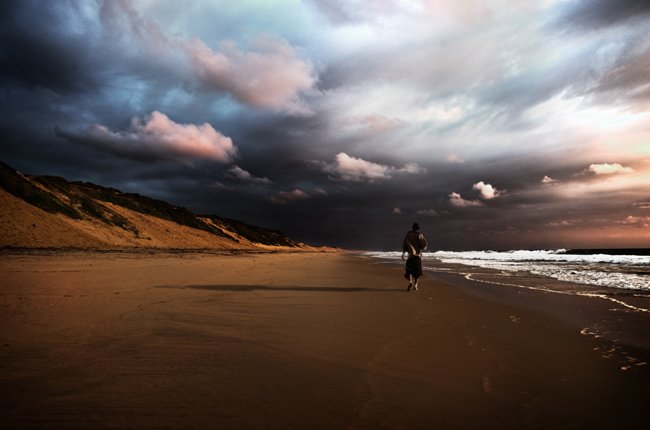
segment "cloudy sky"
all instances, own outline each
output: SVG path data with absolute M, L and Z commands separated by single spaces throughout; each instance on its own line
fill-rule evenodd
M 160 198 L 200 213 L 213 213 L 281 230 L 297 239 L 312 243 L 371 249 L 396 249 L 412 221 L 418 221 L 434 249 L 597 247 L 650 247 L 650 3 L 636 0 L 420 0 L 328 0 L 174 1 L 170 0 L 40 1 L 4 1 L 0 11 L 0 159 L 26 173 L 59 175 Z

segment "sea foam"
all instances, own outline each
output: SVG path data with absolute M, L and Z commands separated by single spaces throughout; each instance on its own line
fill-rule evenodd
M 632 255 L 588 254 L 571 254 L 562 249 L 557 250 L 520 250 L 503 252 L 491 251 L 467 251 L 463 252 L 443 251 L 424 253 L 423 258 L 424 266 L 429 261 L 437 260 L 443 263 L 468 265 L 488 269 L 509 272 L 526 272 L 567 282 L 647 292 L 650 291 L 650 256 Z M 401 252 L 371 252 L 366 255 L 380 258 L 397 259 L 401 256 Z

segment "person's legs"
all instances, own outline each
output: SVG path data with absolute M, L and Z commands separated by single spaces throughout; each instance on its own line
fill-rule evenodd
M 404 276 L 410 281 L 407 288 L 407 293 L 412 288 L 417 291 L 418 290 L 417 285 L 419 276 L 422 275 L 422 268 L 421 261 L 420 257 L 416 256 L 412 256 L 407 259 L 405 267 L 405 272 Z

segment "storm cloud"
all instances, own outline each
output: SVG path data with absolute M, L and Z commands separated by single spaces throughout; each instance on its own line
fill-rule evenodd
M 650 38 L 650 9 L 645 2 L 605 0 L 573 1 L 342 1 L 153 2 L 116 0 L 55 2 L 7 1 L 0 12 L 1 159 L 26 173 L 60 175 L 150 195 L 202 213 L 213 213 L 284 231 L 299 241 L 357 248 L 395 249 L 411 223 L 418 220 L 434 249 L 618 246 L 648 246 L 650 163 Z

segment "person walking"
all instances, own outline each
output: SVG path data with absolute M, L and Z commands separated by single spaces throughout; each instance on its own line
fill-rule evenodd
M 427 249 L 427 242 L 423 234 L 419 232 L 420 228 L 419 223 L 413 223 L 412 230 L 408 231 L 403 241 L 403 251 L 401 257 L 403 261 L 405 257 L 405 253 L 408 253 L 408 258 L 406 261 L 404 277 L 409 281 L 409 283 L 406 291 L 409 292 L 413 288 L 416 292 L 418 289 L 418 280 L 422 275 L 422 263 L 421 259 L 422 251 Z

